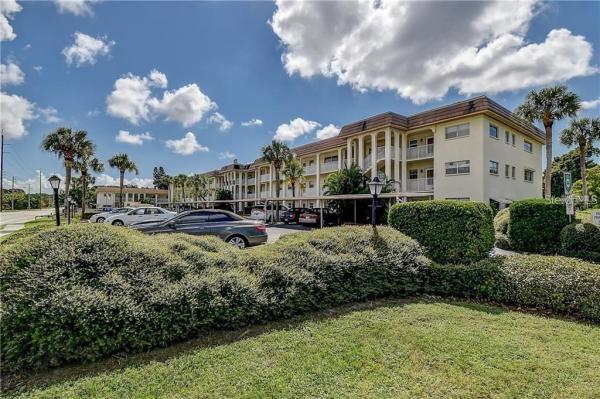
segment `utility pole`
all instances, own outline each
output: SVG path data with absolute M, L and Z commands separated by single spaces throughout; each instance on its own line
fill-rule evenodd
M 42 209 L 42 172 L 40 168 L 39 173 L 39 200 L 38 198 L 39 204 L 39 208 L 41 212 Z
M 12 176 L 12 180 L 11 195 L 11 209 L 14 210 L 14 205 L 15 195 L 14 186 L 15 178 L 16 177 Z
M 3 185 L 4 171 L 3 167 L 4 155 L 4 137 L 3 130 L 1 130 L 0 135 L 0 212 L 2 211 L 3 207 Z
M 31 200 L 30 202 L 31 194 L 30 185 L 28 182 L 28 211 L 31 207 Z

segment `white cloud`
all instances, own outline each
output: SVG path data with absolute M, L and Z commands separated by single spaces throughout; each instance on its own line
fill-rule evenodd
M 167 140 L 166 143 L 167 148 L 169 148 L 175 153 L 182 155 L 189 155 L 193 154 L 197 152 L 207 152 L 209 151 L 208 147 L 202 145 L 197 142 L 195 135 L 191 132 L 187 132 L 183 138 L 179 139 L 175 139 Z
M 60 13 L 69 13 L 73 14 L 77 16 L 93 16 L 93 10 L 91 5 L 94 1 L 84 0 L 56 0 L 55 3 Z
M 285 47 L 282 61 L 289 75 L 296 74 L 306 78 L 318 75 L 335 78 L 340 85 L 349 85 L 358 90 L 391 90 L 418 103 L 443 97 L 451 87 L 463 93 L 497 92 L 547 84 L 593 73 L 597 70 L 591 65 L 593 49 L 589 42 L 565 29 L 552 30 L 542 43 L 527 43 L 524 38 L 531 21 L 539 10 L 534 0 L 515 2 L 500 1 L 478 2 L 427 2 L 382 0 L 375 2 L 299 2 L 277 1 L 277 9 L 271 20 L 271 26 Z
M 35 104 L 31 103 L 26 99 L 17 95 L 10 95 L 0 91 L 0 108 L 3 112 L 0 112 L 0 126 L 7 138 L 17 139 L 22 137 L 27 134 L 25 124 L 29 120 L 36 119 L 35 111 Z
M 144 141 L 150 141 L 154 139 L 149 132 L 147 132 L 140 134 L 132 134 L 128 131 L 120 130 L 115 138 L 116 141 L 118 142 L 135 145 L 142 145 Z
M 161 100 L 154 98 L 150 99 L 149 104 L 155 111 L 165 115 L 167 120 L 176 121 L 180 123 L 186 128 L 200 121 L 206 113 L 216 108 L 216 104 L 206 95 L 200 89 L 196 84 L 190 84 L 173 91 L 165 91 Z
M 19 85 L 23 83 L 25 79 L 25 75 L 17 64 L 9 61 L 8 64 L 0 64 L 0 86 L 11 85 Z
M 237 156 L 233 153 L 229 151 L 224 151 L 226 152 L 220 152 L 219 155 L 219 159 L 232 159 L 236 157 Z
M 282 124 L 277 127 L 274 139 L 282 141 L 292 141 L 301 136 L 305 134 L 309 133 L 313 131 L 322 125 L 314 121 L 308 121 L 301 118 L 297 118 L 292 120 L 287 124 Z
M 261 119 L 253 118 L 253 119 L 241 123 L 241 125 L 245 127 L 252 126 L 260 126 L 264 123 L 263 122 Z
M 329 124 L 321 129 L 317 130 L 316 134 L 317 140 L 321 140 L 337 136 L 340 130 L 340 128 L 332 124 Z
M 597 98 L 597 99 L 585 101 L 582 101 L 581 104 L 582 109 L 593 109 L 599 107 L 600 107 L 600 98 Z
M 95 176 L 95 186 L 119 186 L 119 177 L 114 177 L 103 173 Z M 133 185 L 139 187 L 144 187 L 153 188 L 153 179 L 147 178 L 133 177 L 135 178 L 124 178 L 124 185 Z
M 87 114 L 88 117 L 95 117 L 100 115 L 100 111 L 98 109 L 95 109 L 88 111 Z
M 156 69 L 153 69 L 148 76 L 151 85 L 160 88 L 166 88 L 168 84 L 168 81 L 166 75 Z
M 75 38 L 74 43 L 70 46 L 63 49 L 62 53 L 65 57 L 68 65 L 74 64 L 78 67 L 87 63 L 91 65 L 96 64 L 96 57 L 108 55 L 115 42 L 113 41 L 108 41 L 106 37 L 93 37 L 76 31 L 74 35 Z
M 59 117 L 58 116 L 58 111 L 54 108 L 50 106 L 49 107 L 43 108 L 39 108 L 38 110 L 41 116 L 43 116 L 45 122 L 49 124 L 55 124 L 61 122 L 61 118 Z
M 161 87 L 164 83 L 166 86 L 166 76 L 156 70 L 152 70 L 148 77 L 140 77 L 129 73 L 116 80 L 114 85 L 114 89 L 107 98 L 107 113 L 112 116 L 125 119 L 135 125 L 142 121 L 150 120 L 149 103 L 151 92 L 151 87 Z M 158 77 L 162 75 L 163 79 Z
M 16 35 L 13 30 L 11 24 L 10 26 L 9 20 L 13 19 L 15 14 L 21 11 L 22 7 L 14 0 L 2 0 L 0 3 L 0 41 L 10 41 L 15 39 Z
M 34 66 L 33 68 L 36 72 L 41 73 L 41 72 L 43 69 L 43 67 L 41 66 Z
M 221 132 L 225 132 L 231 129 L 234 123 L 226 119 L 223 115 L 218 112 L 214 112 L 207 120 L 207 122 L 213 124 L 211 123 L 217 124 L 219 125 L 219 129 Z
M 15 179 L 15 188 L 19 188 L 27 192 L 28 188 L 28 185 L 30 185 L 31 193 L 39 194 L 40 180 L 40 171 L 36 170 L 34 175 L 29 178 L 21 179 L 19 178 Z M 57 175 L 61 180 L 61 189 L 64 188 L 64 177 L 61 173 L 55 172 L 49 173 L 47 176 L 43 171 L 41 174 L 41 184 L 43 193 L 51 194 L 53 191 L 47 179 L 52 175 Z M 4 184 L 4 188 L 9 188 L 12 184 L 12 179 L 6 178 L 6 176 L 3 180 Z

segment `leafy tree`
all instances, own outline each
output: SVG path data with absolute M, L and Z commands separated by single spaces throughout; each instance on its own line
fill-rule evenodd
M 115 155 L 108 160 L 109 165 L 111 168 L 115 168 L 119 170 L 120 177 L 119 186 L 119 206 L 122 207 L 124 203 L 123 198 L 123 194 L 124 178 L 125 172 L 132 172 L 138 175 L 139 171 L 136 164 L 132 160 L 131 161 L 126 153 L 120 153 Z
M 581 175 L 582 195 L 584 199 L 584 206 L 587 206 L 587 198 L 588 192 L 587 187 L 586 164 L 586 156 L 588 149 L 592 147 L 595 141 L 600 140 L 600 118 L 591 119 L 587 118 L 581 118 L 583 119 L 572 120 L 569 127 L 561 131 L 560 140 L 563 145 L 570 146 L 577 145 L 579 153 L 581 169 Z
M 170 180 L 170 176 L 167 174 L 162 166 L 158 166 L 160 167 L 154 167 L 153 172 L 153 184 L 155 188 L 162 189 L 167 189 L 169 188 Z
M 86 185 L 92 185 L 91 188 L 85 190 L 85 195 L 84 193 L 82 181 L 82 177 L 73 177 L 72 182 L 72 186 L 70 192 L 70 197 L 77 203 L 82 204 L 82 210 L 84 205 L 86 205 L 94 202 L 95 196 L 95 187 L 92 187 L 95 183 L 95 178 L 92 176 L 88 176 Z
M 587 194 L 592 200 L 592 207 L 600 207 L 600 165 L 597 165 L 587 170 Z M 573 187 L 573 192 L 577 195 L 583 195 L 582 188 L 583 184 L 581 179 L 574 182 Z
M 285 144 L 274 139 L 271 144 L 263 146 L 261 150 L 264 159 L 273 166 L 275 173 L 275 184 L 276 198 L 278 199 L 280 195 L 280 172 L 284 164 L 290 161 L 293 155 L 289 147 Z M 279 220 L 279 212 L 280 206 L 279 201 L 276 201 L 276 219 Z
M 221 188 L 215 191 L 215 200 L 220 201 L 224 201 L 233 200 L 233 194 L 231 190 Z M 217 209 L 224 209 L 228 210 L 233 211 L 233 207 L 232 207 L 231 203 L 219 203 L 215 205 L 216 210 Z
M 73 168 L 79 172 L 81 176 L 81 186 L 82 190 L 81 201 L 81 214 L 83 219 L 86 208 L 86 204 L 88 201 L 88 193 L 89 175 L 90 171 L 97 173 L 104 172 L 104 166 L 100 160 L 95 157 L 95 152 L 96 146 L 93 144 L 88 147 L 74 163 Z
M 340 170 L 334 172 L 329 175 L 324 184 L 325 191 L 325 195 L 363 194 L 369 193 L 368 182 L 368 178 L 356 164 L 352 164 L 349 168 L 347 166 Z
M 527 96 L 523 103 L 515 110 L 516 114 L 520 117 L 531 123 L 538 121 L 543 123 L 545 129 L 546 149 L 546 159 L 545 184 L 544 188 L 545 192 L 545 197 L 550 198 L 552 191 L 552 153 L 553 125 L 555 121 L 560 120 L 566 117 L 575 117 L 581 106 L 580 98 L 577 94 L 570 92 L 565 85 L 558 85 L 554 87 L 545 88 L 539 91 L 532 90 Z
M 55 130 L 44 138 L 42 142 L 42 148 L 46 151 L 52 152 L 64 160 L 65 172 L 65 182 L 64 186 L 65 196 L 64 202 L 65 210 L 69 207 L 68 201 L 71 179 L 72 169 L 75 161 L 93 146 L 92 142 L 87 137 L 87 132 L 82 130 L 74 132 L 69 128 L 62 127 Z
M 296 193 L 296 184 L 302 183 L 304 173 L 304 169 L 298 160 L 293 159 L 286 163 L 282 171 L 282 173 L 285 179 L 285 183 L 291 185 L 292 189 L 292 195 L 295 199 Z
M 572 181 L 581 180 L 581 169 L 579 151 L 575 149 L 554 158 L 552 170 L 552 197 L 561 197 L 563 194 L 564 179 L 563 178 L 563 171 L 570 171 L 572 176 Z M 586 156 L 586 168 L 589 169 L 596 165 L 592 158 L 595 156 L 600 155 L 600 150 L 594 147 L 589 147 Z
M 208 180 L 205 175 L 199 174 L 195 174 L 187 178 L 191 186 L 194 199 L 197 202 L 201 197 L 204 201 L 208 191 L 207 188 L 208 184 Z

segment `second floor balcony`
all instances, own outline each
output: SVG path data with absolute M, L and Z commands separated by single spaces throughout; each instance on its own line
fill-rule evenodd
M 338 170 L 338 162 L 336 161 L 334 162 L 327 162 L 320 165 L 320 172 L 328 172 Z
M 304 167 L 304 175 L 312 175 L 316 173 L 316 166 L 317 165 L 313 164 Z
M 432 176 L 428 178 L 424 178 L 412 179 L 407 180 L 407 192 L 433 192 L 434 186 L 434 180 Z
M 246 182 L 249 185 L 254 185 L 256 182 L 256 180 L 253 176 L 252 178 L 248 178 Z
M 409 147 L 407 150 L 407 159 L 411 160 L 412 159 L 420 159 L 433 157 L 434 153 L 434 144 L 424 144 L 426 145 L 421 145 L 413 147 Z

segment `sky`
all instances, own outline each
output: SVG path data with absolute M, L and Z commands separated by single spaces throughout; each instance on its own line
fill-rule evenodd
M 375 2 L 208 2 L 26 1 L 0 0 L 0 116 L 6 144 L 4 183 L 7 188 L 13 175 L 19 188 L 37 190 L 37 174 L 42 171 L 44 191 L 48 189 L 46 178 L 52 174 L 64 175 L 63 161 L 39 148 L 44 136 L 59 126 L 86 131 L 97 146 L 98 157 L 104 161 L 116 153 L 125 152 L 136 162 L 141 174 L 127 177 L 127 183 L 151 186 L 153 166 L 163 166 L 169 174 L 196 173 L 214 169 L 236 160 L 249 163 L 260 156 L 260 147 L 275 138 L 286 141 L 292 147 L 335 135 L 343 125 L 386 111 L 408 115 L 484 93 L 509 109 L 514 109 L 530 90 L 563 82 L 580 96 L 585 107 L 580 116 L 600 116 L 600 2 L 405 2 L 382 0 Z M 116 184 L 119 173 L 106 165 L 105 172 L 97 176 L 97 184 Z M 568 151 L 558 143 L 558 133 L 569 121 L 562 121 L 555 126 L 555 155 Z

